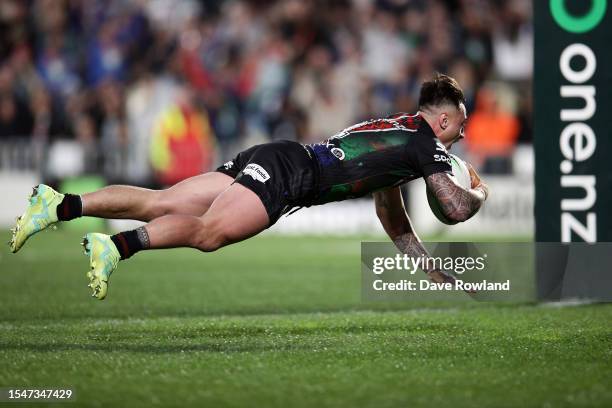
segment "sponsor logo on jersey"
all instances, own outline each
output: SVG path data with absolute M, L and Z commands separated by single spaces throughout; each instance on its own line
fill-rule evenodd
M 345 158 L 345 154 L 343 150 L 339 148 L 335 147 L 331 149 L 331 153 L 340 160 L 342 160 Z
M 451 159 L 446 155 L 436 154 L 432 157 L 434 157 L 434 161 L 439 162 L 446 162 L 450 164 L 451 164 Z
M 264 183 L 271 178 L 267 171 L 257 164 L 252 163 L 247 165 L 243 171 L 244 174 L 251 176 L 255 180 Z
M 440 141 L 436 142 L 436 146 L 437 146 L 435 150 L 437 151 L 441 151 L 445 153 L 447 153 L 447 151 L 445 147 Z

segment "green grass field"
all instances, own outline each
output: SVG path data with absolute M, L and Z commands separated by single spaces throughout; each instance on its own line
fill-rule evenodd
M 460 307 L 409 303 L 363 303 L 360 297 L 360 238 L 295 238 L 263 236 L 209 255 L 189 250 L 158 251 L 139 254 L 121 265 L 113 277 L 107 300 L 101 302 L 90 298 L 86 280 L 87 261 L 78 244 L 80 236 L 72 232 L 61 231 L 40 233 L 17 255 L 9 254 L 5 246 L 0 253 L 0 387 L 70 387 L 76 390 L 76 402 L 67 406 L 106 406 L 307 407 L 487 406 L 504 407 L 612 406 L 612 305 L 557 307 L 537 305 L 496 305 L 473 302 Z

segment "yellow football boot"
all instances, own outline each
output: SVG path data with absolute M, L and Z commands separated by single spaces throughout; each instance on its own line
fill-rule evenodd
M 64 200 L 64 195 L 58 192 L 46 185 L 41 184 L 33 188 L 29 201 L 28 206 L 22 216 L 18 217 L 15 228 L 11 229 L 12 237 L 9 242 L 10 250 L 14 253 L 20 250 L 28 238 L 37 233 L 58 222 L 57 211 L 57 206 Z
M 108 289 L 108 282 L 111 274 L 115 270 L 120 259 L 120 255 L 110 236 L 105 234 L 97 233 L 89 233 L 85 235 L 82 244 L 86 255 L 88 255 L 90 260 L 90 271 L 86 272 L 90 282 L 88 286 L 93 290 L 92 297 L 102 300 L 106 297 Z

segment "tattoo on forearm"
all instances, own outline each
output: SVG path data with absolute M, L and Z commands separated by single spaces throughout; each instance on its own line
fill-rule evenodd
M 423 257 L 426 261 L 421 264 L 421 268 L 428 276 L 433 281 L 439 283 L 451 282 L 450 283 L 455 282 L 455 278 L 447 273 L 435 267 L 435 264 L 427 261 L 431 257 L 420 241 L 417 235 L 413 233 L 407 233 L 392 239 L 397 248 L 403 253 L 413 258 L 418 258 Z
M 479 209 L 486 197 L 486 193 L 484 191 L 476 193 L 472 190 L 466 190 L 455 183 L 444 173 L 436 173 L 427 177 L 426 182 L 428 186 L 437 198 L 445 214 L 456 221 L 464 221 L 470 218 Z
M 407 233 L 399 236 L 393 239 L 393 241 L 396 246 L 402 253 L 407 255 L 412 258 L 429 257 L 429 255 L 426 249 L 422 244 L 419 239 L 417 235 L 413 233 Z M 424 270 L 427 274 L 435 269 L 425 267 Z M 424 266 L 428 266 L 426 262 Z

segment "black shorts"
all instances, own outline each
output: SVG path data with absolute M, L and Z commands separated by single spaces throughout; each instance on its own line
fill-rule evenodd
M 215 170 L 235 178 L 235 183 L 239 183 L 256 193 L 264 205 L 268 214 L 271 226 L 285 213 L 294 207 L 309 205 L 315 191 L 317 172 L 317 163 L 308 147 L 296 142 L 286 141 L 279 141 L 257 145 L 239 153 L 236 157 Z

